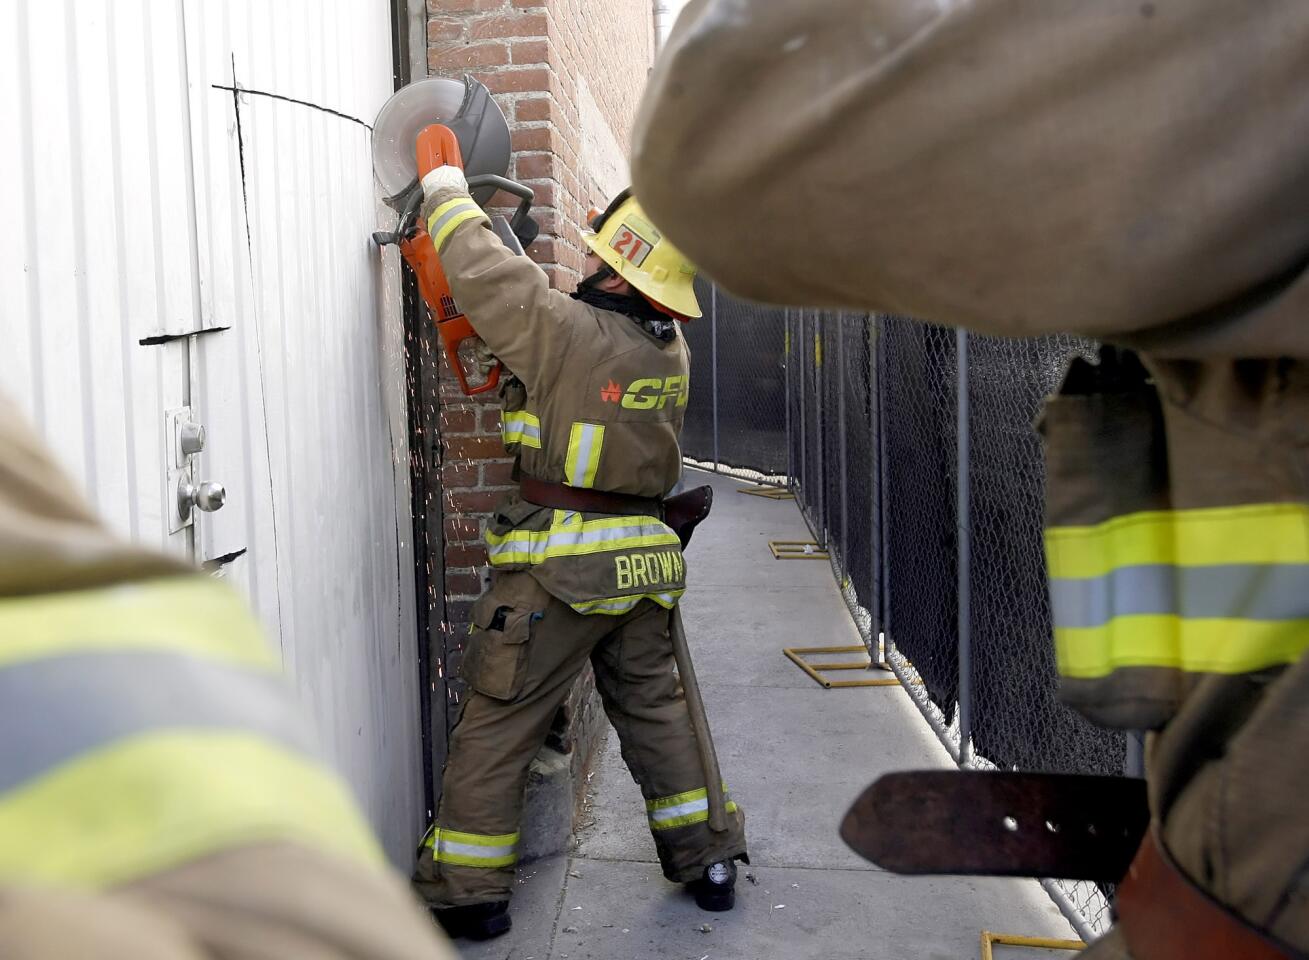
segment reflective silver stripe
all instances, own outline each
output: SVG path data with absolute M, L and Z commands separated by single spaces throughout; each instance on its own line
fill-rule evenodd
M 1078 579 L 1061 578 L 1050 580 L 1052 608 L 1055 625 L 1060 628 L 1086 628 L 1104 625 L 1116 617 L 1136 615 L 1171 614 L 1187 619 L 1238 619 L 1260 621 L 1283 621 L 1309 618 L 1309 564 L 1241 564 L 1198 566 L 1178 566 L 1161 564 L 1120 567 L 1101 577 Z
M 493 846 L 487 846 L 456 842 L 439 837 L 437 842 L 439 852 L 481 859 L 498 859 L 515 856 L 515 845 Z
M 7 791 L 85 753 L 135 735 L 168 730 L 235 730 L 256 733 L 313 757 L 312 740 L 286 687 L 279 676 L 252 672 L 214 660 L 169 652 L 126 651 L 70 654 L 20 662 L 0 668 L 0 792 Z
M 648 811 L 648 817 L 652 823 L 658 823 L 701 812 L 708 812 L 708 798 L 701 798 L 673 806 L 660 808 Z
M 633 549 L 645 546 L 657 546 L 677 542 L 676 535 L 666 525 L 654 523 L 614 527 L 593 528 L 579 527 L 574 530 L 552 530 L 544 537 L 529 531 L 514 531 L 506 535 L 503 540 L 488 545 L 488 552 L 491 557 L 507 554 L 529 554 L 531 559 L 523 562 L 540 562 L 553 552 L 567 547 L 611 543 L 632 538 L 672 538 L 634 545 Z
M 570 448 L 568 459 L 570 466 L 568 484 L 577 487 L 590 487 L 594 482 L 594 473 L 591 468 L 593 449 L 598 437 L 603 433 L 603 426 L 584 422 L 576 424 L 574 429 L 576 444 Z
M 524 411 L 515 411 L 504 414 L 503 435 L 506 443 L 518 442 L 539 449 L 541 445 L 541 431 L 539 420 L 534 416 Z
M 470 197 L 469 199 L 459 201 L 448 209 L 438 217 L 434 218 L 428 225 L 428 233 L 434 240 L 439 237 L 444 227 L 454 219 L 471 211 L 475 211 L 485 219 L 485 214 Z

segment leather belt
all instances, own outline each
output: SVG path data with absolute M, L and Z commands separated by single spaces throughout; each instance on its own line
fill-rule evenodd
M 570 486 L 523 475 L 519 483 L 520 495 L 524 501 L 543 507 L 583 512 L 623 515 L 634 515 L 662 517 L 663 501 L 658 498 L 650 498 Z
M 1143 960 L 1303 960 L 1303 954 L 1295 953 L 1267 938 L 1224 905 L 1219 904 L 1187 878 L 1162 846 L 1156 826 L 1149 829 L 1116 895 L 1117 920 L 1133 958 Z

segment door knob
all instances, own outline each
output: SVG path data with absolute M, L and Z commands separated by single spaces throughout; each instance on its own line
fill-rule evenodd
M 179 483 L 177 494 L 178 510 L 180 518 L 185 521 L 189 518 L 193 509 L 208 512 L 216 511 L 224 505 L 226 496 L 225 488 L 219 483 L 207 481 L 192 485 L 185 477 Z

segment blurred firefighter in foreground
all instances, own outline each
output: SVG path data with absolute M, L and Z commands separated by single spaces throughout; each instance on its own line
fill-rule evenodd
M 916 0 L 691 0 L 653 75 L 634 135 L 634 182 L 654 220 L 713 277 L 737 295 L 778 303 L 895 312 L 1009 337 L 1071 331 L 1106 341 L 1098 366 L 1076 360 L 1042 416 L 1048 475 L 1046 542 L 1062 698 L 1104 726 L 1148 730 L 1147 773 L 1153 825 L 1119 894 L 1119 925 L 1087 955 L 1144 959 L 1301 956 L 1309 950 L 1309 464 L 1309 8 L 1300 0 L 1234 4 L 1220 0 L 980 0 L 968 4 Z
M 746 857 L 742 812 L 728 800 L 725 832 L 711 831 L 709 796 L 686 699 L 673 666 L 672 630 L 687 577 L 681 549 L 695 521 L 675 517 L 675 502 L 663 499 L 681 477 L 679 436 L 688 397 L 688 353 L 676 321 L 701 315 L 693 290 L 694 268 L 649 222 L 626 191 L 590 224 L 586 276 L 572 296 L 551 290 L 546 274 L 525 256 L 514 255 L 499 241 L 456 168 L 445 165 L 425 176 L 423 217 L 458 305 L 489 349 L 515 375 L 504 388 L 503 437 L 515 460 L 521 491 L 500 506 L 485 538 L 495 581 L 473 609 L 473 629 L 460 673 L 471 691 L 451 738 L 438 817 L 423 845 L 416 882 L 451 935 L 484 938 L 506 932 L 523 795 L 530 762 L 544 742 L 553 716 L 589 660 L 606 710 L 622 742 L 622 754 L 645 797 L 648 820 L 666 878 L 689 885 L 702 909 L 726 910 L 734 904 L 735 860 Z
M 0 820 L 0 953 L 8 960 L 60 957 L 148 960 L 272 960 L 300 956 L 339 960 L 449 960 L 453 955 L 404 887 L 389 871 L 345 784 L 318 759 L 311 736 L 260 629 L 230 588 L 174 560 L 120 541 L 100 524 L 9 403 L 0 398 Z

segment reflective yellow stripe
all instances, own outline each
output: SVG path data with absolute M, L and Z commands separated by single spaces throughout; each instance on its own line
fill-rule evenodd
M 470 220 L 480 219 L 489 221 L 482 209 L 470 197 L 458 197 L 438 206 L 428 218 L 427 225 L 428 232 L 438 253 L 444 242 L 457 227 Z
M 705 787 L 671 796 L 646 801 L 646 805 L 649 824 L 652 830 L 666 830 L 701 822 L 708 821 L 708 795 Z M 739 809 L 728 795 L 726 785 L 723 784 L 725 808 L 728 813 L 734 813 Z
M 1199 673 L 1239 674 L 1294 662 L 1309 649 L 1309 505 L 1280 503 L 1189 510 L 1144 512 L 1118 517 L 1094 526 L 1054 527 L 1046 531 L 1058 668 L 1061 675 L 1079 680 L 1103 677 L 1122 667 L 1159 667 Z
M 225 584 L 199 575 L 188 574 L 130 585 L 2 599 L 0 610 L 0 667 L 38 658 L 77 653 L 155 650 L 176 652 L 269 671 L 280 669 L 256 621 L 251 617 L 243 600 Z
M 1309 648 L 1309 619 L 1273 621 L 1230 619 L 1187 619 L 1174 615 L 1134 615 L 1117 617 L 1102 626 L 1083 628 L 1055 628 L 1057 667 L 1062 676 L 1085 679 L 1104 677 L 1121 667 L 1163 667 L 1203 673 L 1240 674 L 1298 661 Z
M 433 827 L 429 831 L 423 844 L 433 850 L 434 860 L 444 863 L 490 869 L 512 866 L 517 860 L 515 848 L 521 836 L 517 833 L 502 835 L 481 835 Z
M 325 769 L 262 738 L 245 734 L 174 731 L 137 736 L 81 757 L 0 796 L 0 879 L 96 889 L 163 870 L 219 850 L 256 842 L 287 839 L 372 864 L 382 864 L 382 854 L 341 781 Z
M 1309 506 L 1297 503 L 1171 511 L 1142 512 L 1118 517 L 1094 526 L 1055 526 L 1046 531 L 1045 539 L 1051 578 L 1097 578 L 1121 567 L 1157 564 L 1196 566 L 1223 564 L 1276 564 L 1309 562 Z
M 540 422 L 538 417 L 524 410 L 504 412 L 503 417 L 502 437 L 506 445 L 514 443 L 537 449 L 541 448 Z
M 544 531 L 512 530 L 505 534 L 487 533 L 488 551 L 492 565 L 535 564 L 556 557 L 585 555 L 643 547 L 680 546 L 680 538 L 668 527 L 654 517 L 621 517 L 582 521 L 579 514 L 569 513 L 560 518 L 558 511 L 550 528 Z
M 577 422 L 572 425 L 565 467 L 565 482 L 574 487 L 590 488 L 594 486 L 603 446 L 605 429 L 604 425 L 582 422 Z

